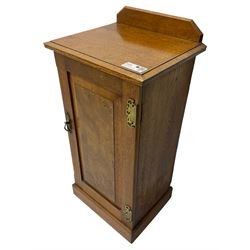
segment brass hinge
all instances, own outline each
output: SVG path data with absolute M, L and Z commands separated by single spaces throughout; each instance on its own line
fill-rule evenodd
M 132 222 L 132 209 L 129 207 L 131 206 L 125 205 L 122 211 L 122 214 L 125 220 L 130 223 Z
M 128 99 L 127 104 L 126 112 L 127 118 L 127 123 L 129 127 L 135 128 L 136 126 L 136 105 L 135 100 L 131 99 Z

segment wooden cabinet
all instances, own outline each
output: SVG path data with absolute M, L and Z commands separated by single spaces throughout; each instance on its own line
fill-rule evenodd
M 204 51 L 206 46 L 201 43 L 202 33 L 192 20 L 126 7 L 118 13 L 116 23 L 99 28 L 58 39 L 45 43 L 45 47 L 54 50 L 60 81 L 65 112 L 65 128 L 68 132 L 74 169 L 75 181 L 73 188 L 75 194 L 120 233 L 131 242 L 138 236 L 169 199 L 173 190 L 170 186 L 176 152 L 195 56 Z

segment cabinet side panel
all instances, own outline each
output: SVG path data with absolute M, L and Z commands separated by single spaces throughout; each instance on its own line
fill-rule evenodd
M 142 112 L 138 169 L 137 178 L 136 203 L 136 222 L 143 218 L 146 214 L 168 190 L 170 185 L 178 142 L 183 116 L 191 78 L 194 63 L 194 59 L 185 63 L 170 71 L 161 73 L 148 81 L 144 86 L 142 92 Z

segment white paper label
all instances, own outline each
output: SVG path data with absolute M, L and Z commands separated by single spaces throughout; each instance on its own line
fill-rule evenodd
M 135 72 L 141 74 L 142 74 L 149 69 L 147 69 L 147 68 L 136 64 L 129 62 L 127 62 L 121 65 L 122 67 Z

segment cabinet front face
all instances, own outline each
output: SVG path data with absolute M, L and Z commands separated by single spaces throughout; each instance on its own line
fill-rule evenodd
M 120 145 L 119 141 L 119 129 L 121 120 L 119 119 L 119 115 L 121 108 L 121 97 L 114 93 L 92 83 L 88 82 L 84 79 L 78 76 L 70 75 L 70 83 L 72 94 L 75 123 L 78 141 L 78 146 L 80 162 L 80 168 L 82 181 L 83 181 L 103 196 L 112 202 L 116 204 L 116 174 L 115 170 L 117 165 L 115 161 L 118 160 L 115 154 L 115 144 L 119 151 Z
M 72 130 L 69 135 L 74 168 L 76 184 L 88 195 L 104 207 L 113 215 L 119 219 L 124 220 L 121 212 L 124 207 L 133 207 L 133 185 L 136 151 L 136 128 L 128 125 L 127 116 L 126 112 L 128 100 L 134 100 L 135 104 L 139 104 L 139 87 L 133 85 L 118 78 L 83 64 L 77 62 L 57 54 L 55 54 L 59 75 L 64 104 L 65 112 L 69 114 L 71 121 Z

